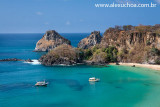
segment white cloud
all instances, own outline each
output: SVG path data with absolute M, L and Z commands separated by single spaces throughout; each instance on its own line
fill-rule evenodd
M 36 12 L 37 15 L 43 15 L 43 13 L 41 12 Z
M 67 20 L 66 25 L 70 25 L 71 24 L 69 20 L 68 22 Z

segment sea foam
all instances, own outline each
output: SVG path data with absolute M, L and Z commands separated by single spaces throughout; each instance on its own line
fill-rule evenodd
M 38 60 L 34 59 L 32 61 L 34 62 L 25 62 L 23 63 L 28 63 L 33 65 L 37 65 L 41 64 Z

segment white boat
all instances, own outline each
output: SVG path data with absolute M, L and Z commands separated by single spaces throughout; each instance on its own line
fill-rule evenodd
M 40 81 L 36 83 L 35 86 L 47 86 L 49 84 L 44 81 Z
M 93 82 L 97 82 L 101 80 L 98 78 L 93 77 L 88 79 L 90 80 L 88 81 Z

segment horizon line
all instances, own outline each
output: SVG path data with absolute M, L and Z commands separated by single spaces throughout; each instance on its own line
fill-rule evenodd
M 27 32 L 27 33 L 0 33 L 0 34 L 45 34 L 45 32 L 44 33 L 31 33 L 31 32 Z M 71 33 L 91 33 L 91 32 L 71 32 Z M 60 32 L 60 34 L 62 34 L 62 32 Z M 101 32 L 101 33 L 104 33 L 104 32 Z M 68 31 L 67 33 L 69 33 Z M 58 32 L 59 33 L 59 32 Z M 64 32 L 65 33 L 65 32 Z

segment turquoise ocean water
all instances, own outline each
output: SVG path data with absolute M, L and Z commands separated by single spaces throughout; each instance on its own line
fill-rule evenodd
M 68 66 L 46 67 L 35 63 L 13 62 L 0 62 L 0 107 L 35 107 L 33 106 L 42 107 L 160 107 L 160 71 L 153 70 L 144 68 L 120 66 L 110 65 L 109 67 L 91 66 L 82 65 L 72 66 Z M 44 35 L 42 34 L 0 34 L 0 59 L 6 58 L 37 59 L 44 53 L 40 53 L 32 52 L 35 47 L 36 42 Z M 63 36 L 71 40 L 73 46 L 76 46 L 79 41 L 80 40 L 89 34 L 60 34 Z M 35 87 L 34 84 L 38 81 L 42 81 L 45 80 L 50 84 L 46 87 Z M 89 83 L 87 78 L 95 76 L 101 79 L 101 81 L 96 83 Z

